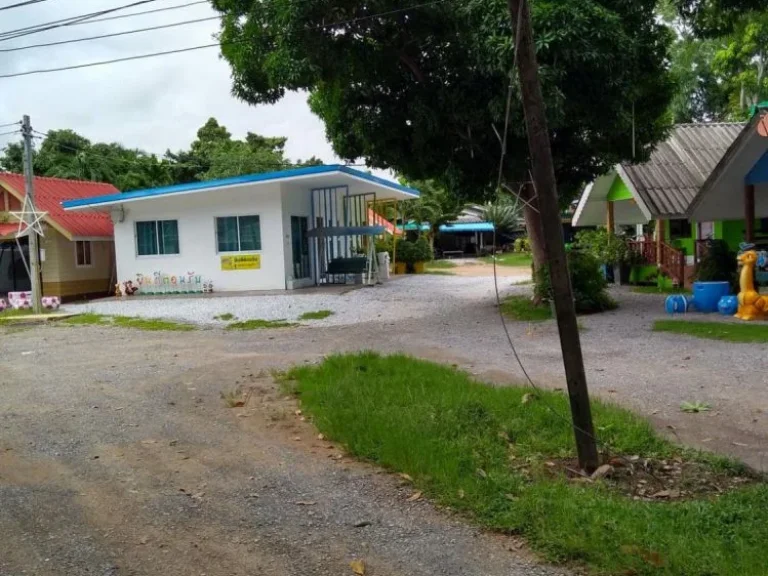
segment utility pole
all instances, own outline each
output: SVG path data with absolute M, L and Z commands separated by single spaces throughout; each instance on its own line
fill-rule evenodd
M 28 225 L 28 237 L 29 243 L 28 248 L 30 264 L 32 303 L 34 314 L 42 314 L 41 298 L 42 294 L 39 255 L 39 238 L 34 221 L 37 216 L 34 201 L 34 179 L 32 165 L 32 129 L 29 116 L 24 114 L 22 122 L 22 132 L 24 143 L 24 168 L 26 201 L 28 208 L 23 213 Z
M 580 467 L 590 473 L 599 466 L 598 455 L 592 420 L 590 404 L 571 285 L 567 264 L 553 162 L 545 113 L 545 106 L 541 90 L 528 0 L 507 0 L 513 30 L 519 37 L 514 38 L 517 45 L 516 59 L 527 131 L 532 170 L 548 260 L 556 315 L 564 364 L 578 456 Z

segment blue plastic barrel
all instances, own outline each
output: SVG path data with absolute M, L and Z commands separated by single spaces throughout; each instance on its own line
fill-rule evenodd
M 680 313 L 684 313 L 688 311 L 689 301 L 685 295 L 679 294 L 671 294 L 665 300 L 665 311 L 670 314 Z
M 720 299 L 730 293 L 730 286 L 729 282 L 722 281 L 718 282 L 693 282 L 693 304 L 697 311 L 706 313 L 717 312 Z
M 728 295 L 721 297 L 718 303 L 718 311 L 723 315 L 733 315 L 737 312 L 738 306 L 738 297 L 735 295 Z

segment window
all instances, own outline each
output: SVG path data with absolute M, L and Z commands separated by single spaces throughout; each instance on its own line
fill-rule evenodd
M 136 222 L 137 254 L 139 256 L 179 254 L 178 222 L 175 220 L 165 220 L 161 221 L 146 221 Z
M 692 233 L 691 222 L 686 219 L 671 219 L 669 222 L 669 229 L 670 239 L 674 239 L 691 238 Z
M 92 266 L 92 246 L 90 241 L 75 241 L 76 263 L 76 267 L 88 267 Z
M 260 223 L 259 216 L 238 216 L 234 217 L 220 217 L 216 218 L 216 231 L 218 252 L 232 252 L 255 251 L 261 250 Z

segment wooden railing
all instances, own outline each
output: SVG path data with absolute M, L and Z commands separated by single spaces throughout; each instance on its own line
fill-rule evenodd
M 701 259 L 706 255 L 708 248 L 709 239 L 703 239 L 699 240 L 694 240 L 694 266 L 697 266 Z
M 656 265 L 681 286 L 685 284 L 685 272 L 686 258 L 684 252 L 672 246 L 665 243 L 661 243 L 660 262 L 658 257 L 656 240 L 636 240 L 628 242 L 631 251 L 639 255 L 644 263 L 648 265 Z

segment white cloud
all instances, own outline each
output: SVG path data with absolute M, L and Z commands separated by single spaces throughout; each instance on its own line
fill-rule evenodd
M 111 141 L 157 153 L 188 147 L 199 127 L 210 117 L 215 117 L 237 137 L 243 137 L 248 131 L 270 136 L 287 136 L 287 155 L 293 160 L 314 155 L 328 163 L 339 162 L 326 138 L 322 122 L 309 111 L 305 94 L 291 93 L 274 106 L 250 106 L 231 96 L 230 66 L 220 57 L 217 47 L 182 54 L 53 73 L 0 79 L 0 124 L 20 119 L 23 114 L 30 115 L 34 129 L 42 131 L 70 128 L 94 141 Z M 179 27 L 99 40 L 0 54 L 0 74 L 72 65 L 211 43 L 220 23 L 214 20 Z M 0 49 L 91 36 L 212 16 L 217 14 L 208 4 L 202 4 L 181 9 L 104 22 L 67 27 L 11 40 L 0 39 Z M 121 0 L 52 0 L 27 7 L 0 12 L 0 32 L 118 6 Z M 131 11 L 146 10 L 167 5 L 150 3 Z M 10 137 L 0 137 L 0 148 L 7 143 Z M 186 3 L 180 0 L 168 6 Z M 386 172 L 374 171 L 388 177 Z

